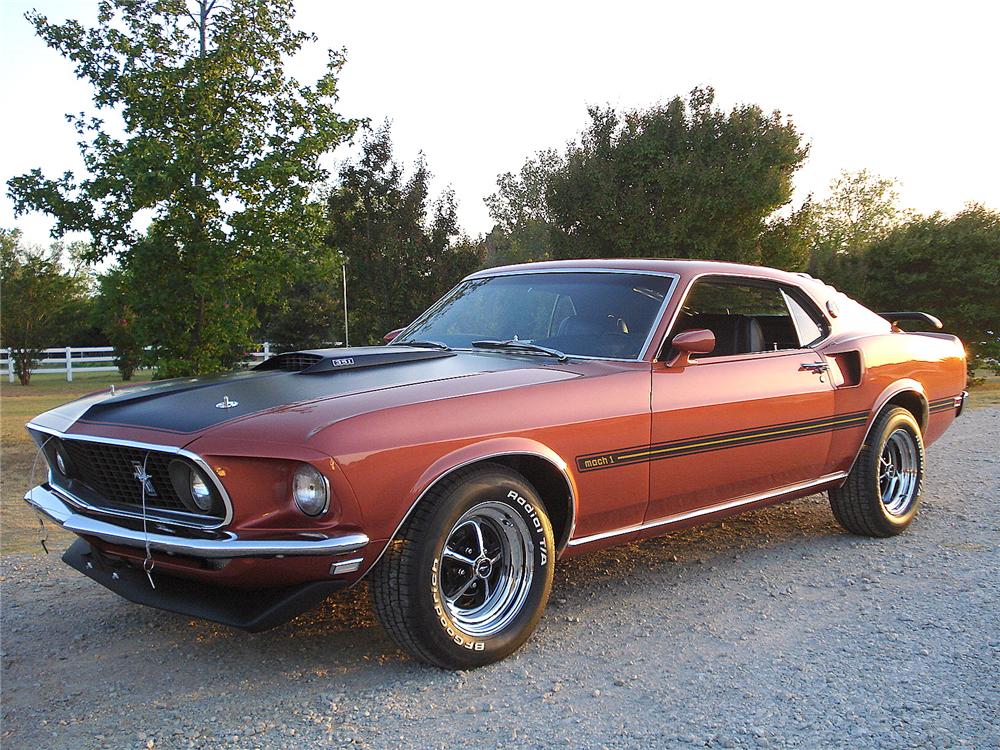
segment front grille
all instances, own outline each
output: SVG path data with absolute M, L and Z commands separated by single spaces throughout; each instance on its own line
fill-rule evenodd
M 177 493 L 170 478 L 168 466 L 174 460 L 188 461 L 171 453 L 96 442 L 66 439 L 61 441 L 73 465 L 73 477 L 70 483 L 81 482 L 95 494 L 84 498 L 88 504 L 114 512 L 123 509 L 141 513 L 143 500 L 143 483 L 136 477 L 143 465 L 155 494 L 146 491 L 145 504 L 148 511 L 155 515 L 155 511 L 165 511 L 171 515 L 175 513 L 202 518 L 206 521 L 217 522 L 223 520 L 223 512 L 204 514 L 191 514 Z

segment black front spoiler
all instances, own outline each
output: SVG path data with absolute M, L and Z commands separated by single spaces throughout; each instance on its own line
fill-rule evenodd
M 346 586 L 346 581 L 318 581 L 289 587 L 254 590 L 230 589 L 164 575 L 154 569 L 155 590 L 142 569 L 122 560 L 108 558 L 82 539 L 78 539 L 61 557 L 65 563 L 117 594 L 133 602 L 175 613 L 207 620 L 253 632 L 260 632 L 284 623 L 323 602 L 329 595 Z

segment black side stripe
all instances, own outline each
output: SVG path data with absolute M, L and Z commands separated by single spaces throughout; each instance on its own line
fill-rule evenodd
M 961 395 L 932 400 L 928 405 L 930 413 L 935 413 L 945 411 L 952 409 L 957 409 L 961 402 Z
M 768 443 L 810 435 L 864 426 L 868 422 L 869 411 L 861 411 L 853 413 L 820 419 L 786 423 L 745 430 L 712 434 L 684 440 L 660 443 L 649 446 L 636 446 L 610 451 L 582 455 L 576 458 L 578 471 L 585 472 L 708 452 L 729 448 Z M 929 413 L 936 413 L 957 408 L 960 395 L 932 400 L 929 404 Z
M 577 458 L 577 469 L 583 472 L 725 449 L 772 442 L 821 433 L 862 426 L 866 423 L 869 415 L 867 411 L 826 418 L 785 423 L 746 430 L 714 434 L 683 440 L 584 455 Z

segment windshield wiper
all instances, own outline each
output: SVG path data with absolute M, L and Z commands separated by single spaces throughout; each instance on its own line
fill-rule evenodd
M 445 343 L 433 340 L 415 340 L 413 341 L 409 341 L 393 342 L 393 345 L 402 346 L 410 346 L 420 348 L 432 348 L 446 351 L 450 351 L 452 348 Z
M 558 350 L 524 341 L 513 339 L 511 340 L 483 340 L 471 342 L 473 347 L 487 349 L 510 350 L 539 353 L 554 357 L 561 361 L 566 361 L 569 356 Z

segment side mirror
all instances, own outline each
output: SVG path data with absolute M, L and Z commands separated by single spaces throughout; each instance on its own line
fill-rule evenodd
M 666 363 L 670 367 L 684 367 L 691 364 L 691 356 L 695 354 L 709 354 L 715 349 L 716 341 L 714 333 L 707 329 L 696 329 L 681 332 L 674 337 L 671 343 L 671 347 L 677 354 Z
M 393 330 L 389 332 L 383 336 L 383 341 L 387 344 L 393 341 L 405 328 L 401 327 Z

